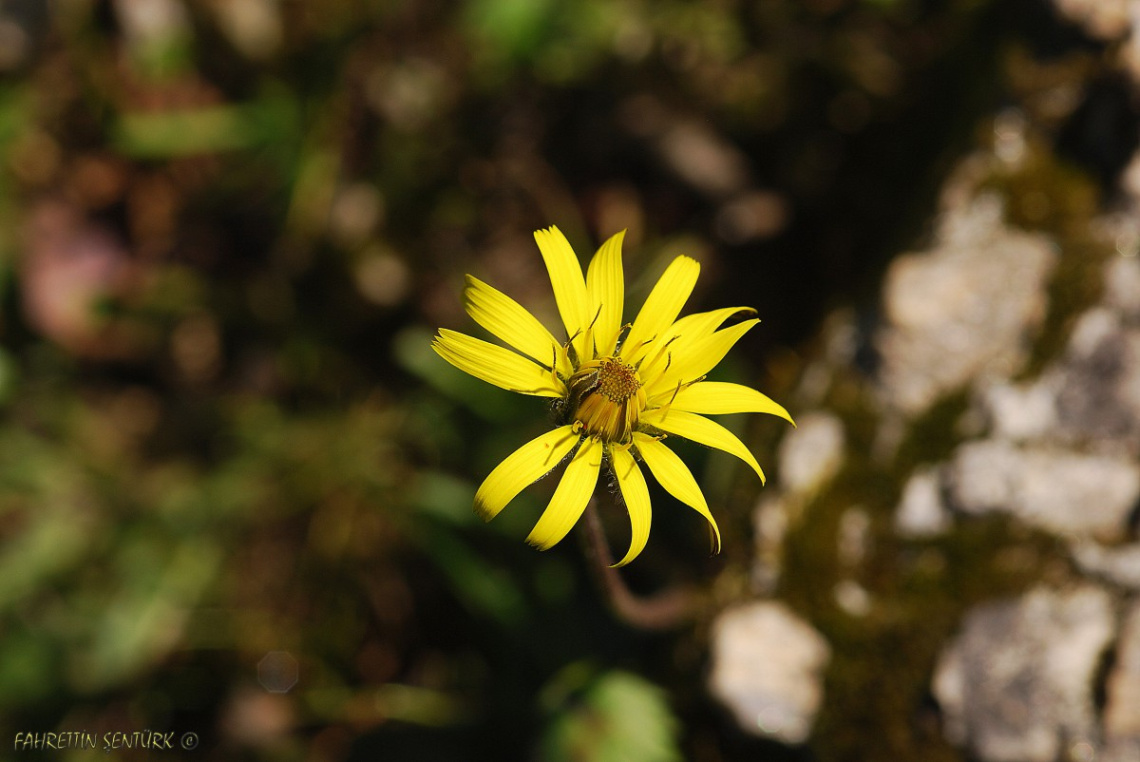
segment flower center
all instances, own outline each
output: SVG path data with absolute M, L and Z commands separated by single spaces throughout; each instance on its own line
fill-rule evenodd
M 617 357 L 606 357 L 584 362 L 569 380 L 569 399 L 572 419 L 580 423 L 587 433 L 598 437 L 607 442 L 628 442 L 647 401 L 637 369 Z

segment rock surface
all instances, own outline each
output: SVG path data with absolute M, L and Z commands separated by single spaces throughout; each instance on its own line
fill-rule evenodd
M 994 437 L 1019 442 L 1045 438 L 1055 427 L 1057 422 L 1056 393 L 1046 385 L 1039 383 L 1017 385 L 1009 383 L 997 382 L 982 391 L 982 403 Z
M 938 469 L 927 467 L 915 472 L 906 483 L 900 502 L 895 514 L 895 529 L 904 537 L 916 538 L 935 536 L 948 530 L 951 526 L 950 517 L 942 497 L 942 488 L 941 477 Z
M 710 690 L 734 715 L 741 728 L 750 733 L 792 744 L 803 743 L 808 737 L 823 698 L 822 672 L 830 658 L 830 647 L 821 635 L 784 605 L 778 602 L 760 601 L 723 611 L 713 625 Z
M 1096 587 L 1086 586 L 1067 592 L 1054 592 L 1040 587 L 1017 600 L 980 605 L 967 615 L 960 635 L 941 656 L 934 679 L 934 693 L 944 713 L 944 731 L 953 742 L 969 747 L 979 758 L 988 762 L 1056 762 L 1079 743 L 1094 749 L 1100 734 L 1096 721 L 1093 682 L 1097 667 L 1115 629 L 1109 595 Z
M 1110 263 L 1106 271 L 1104 300 L 1107 305 L 1123 316 L 1125 320 L 1135 324 L 1140 321 L 1140 256 L 1133 255 L 1128 257 L 1121 256 Z
M 1109 675 L 1106 688 L 1106 703 L 1104 713 L 1104 727 L 1106 740 L 1110 745 L 1126 743 L 1140 745 L 1140 602 L 1134 601 L 1127 616 L 1117 645 L 1115 663 Z
M 784 438 L 779 449 L 780 484 L 783 489 L 790 492 L 811 493 L 834 475 L 842 461 L 845 439 L 843 426 L 838 417 L 827 413 L 813 412 L 800 418 L 796 428 L 791 430 Z
M 946 737 L 976 762 L 1140 762 L 1140 152 L 1123 171 L 1111 212 L 1077 210 L 1080 188 L 1054 172 L 1053 158 L 1033 137 L 1034 110 L 1013 109 L 995 117 L 993 147 L 962 162 L 943 191 L 940 224 L 928 249 L 896 258 L 887 271 L 877 316 L 839 312 L 825 326 L 819 358 L 806 365 L 792 406 L 801 425 L 781 442 L 777 473 L 755 512 L 756 544 L 752 589 L 771 595 L 807 587 L 818 603 L 865 637 L 889 630 L 894 590 L 935 590 L 981 600 L 943 638 L 935 672 L 916 678 L 934 687 Z M 806 739 L 821 689 L 818 671 L 826 660 L 803 637 L 772 608 L 751 624 L 725 616 L 717 624 L 713 689 L 750 731 L 791 744 Z M 1062 12 L 1091 32 L 1122 41 L 1110 53 L 1140 85 L 1140 0 L 1052 0 Z M 886 667 L 884 680 L 896 687 L 908 679 Z M 1020 526 L 1053 535 L 1061 541 L 1046 543 Z M 985 602 L 991 588 L 1013 598 Z M 869 473 L 865 485 L 851 468 L 857 464 Z M 1057 214 L 1035 219 L 1032 205 Z M 1014 521 L 978 521 L 990 515 L 1010 516 Z
M 899 257 L 888 271 L 884 294 L 885 325 L 875 340 L 882 364 L 880 374 L 883 402 L 909 415 L 919 413 L 941 396 L 979 378 L 1011 375 L 1025 360 L 1028 340 L 1043 318 L 1045 310 L 1044 285 L 1055 264 L 1056 254 L 1048 239 L 1003 225 L 1001 202 L 995 196 L 981 195 L 967 207 L 952 209 L 942 222 L 937 244 L 932 251 Z
M 1064 16 L 1084 27 L 1089 34 L 1100 39 L 1109 40 L 1121 37 L 1128 33 L 1132 25 L 1134 3 L 1129 0 L 1055 0 L 1056 7 Z
M 1140 592 L 1140 543 L 1132 543 L 1115 547 L 1105 547 L 1093 541 L 1077 543 L 1073 549 L 1073 557 L 1078 566 L 1084 574 L 1102 579 L 1115 585 Z
M 1043 376 L 1043 381 L 1057 388 L 1056 409 L 1059 436 L 1075 444 L 1101 450 L 1117 450 L 1140 456 L 1140 328 L 1126 327 L 1117 312 L 1098 306 L 1081 316 L 1074 328 L 1065 356 Z
M 1000 440 L 982 440 L 967 443 L 959 447 L 950 466 L 950 496 L 955 508 L 968 514 L 1008 512 L 1029 525 L 1062 535 L 1120 539 L 1127 530 L 1129 518 L 1140 497 L 1140 466 L 1130 459 L 1032 448 L 1020 448 Z
M 753 513 L 753 522 L 755 533 L 755 558 L 751 575 L 754 592 L 761 595 L 772 594 L 780 580 L 784 540 L 789 529 L 797 524 L 806 505 L 816 493 L 832 479 L 843 462 L 845 445 L 845 431 L 839 416 L 826 412 L 811 412 L 799 417 L 798 426 L 787 433 L 779 446 L 778 492 L 764 492 Z

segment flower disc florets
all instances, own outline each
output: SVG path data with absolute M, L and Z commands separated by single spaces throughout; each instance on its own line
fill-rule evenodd
M 641 415 L 646 405 L 646 396 L 637 369 L 618 357 L 606 357 L 584 362 L 569 380 L 569 418 L 588 433 L 606 442 L 628 443 Z

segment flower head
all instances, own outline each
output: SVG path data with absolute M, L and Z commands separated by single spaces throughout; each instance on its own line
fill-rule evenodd
M 454 366 L 491 384 L 519 393 L 554 398 L 561 424 L 519 448 L 495 468 L 476 492 L 475 511 L 487 521 L 497 515 L 521 490 L 570 459 L 551 500 L 526 541 L 544 550 L 557 544 L 580 518 L 593 492 L 603 464 L 613 473 L 628 511 L 632 530 L 631 546 L 619 565 L 630 563 L 647 544 L 651 519 L 650 499 L 640 463 L 645 465 L 665 490 L 701 514 L 711 524 L 719 553 L 721 533 L 691 472 L 664 442 L 671 434 L 728 452 L 747 462 L 763 481 L 764 473 L 746 446 L 732 433 L 703 415 L 748 412 L 768 413 L 792 420 L 784 408 L 754 389 L 737 384 L 705 381 L 705 376 L 758 320 L 750 318 L 722 329 L 726 320 L 739 313 L 754 314 L 750 308 L 735 307 L 677 317 L 698 279 L 699 263 L 685 256 L 677 257 L 664 272 L 631 324 L 623 327 L 624 285 L 621 257 L 622 232 L 605 241 L 584 273 L 569 243 L 556 227 L 534 233 L 550 277 L 567 338 L 563 343 L 516 301 L 468 274 L 464 297 L 468 314 L 511 349 L 442 328 L 432 344 L 435 351 Z

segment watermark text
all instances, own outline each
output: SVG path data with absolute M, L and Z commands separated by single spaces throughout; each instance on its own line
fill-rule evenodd
M 194 750 L 198 745 L 198 735 L 192 732 L 180 733 L 175 731 L 161 732 L 148 730 L 137 731 L 111 731 L 100 734 L 83 731 L 48 732 L 16 732 L 13 744 L 13 751 L 85 749 L 100 749 L 105 752 L 122 749 L 171 750 Z

